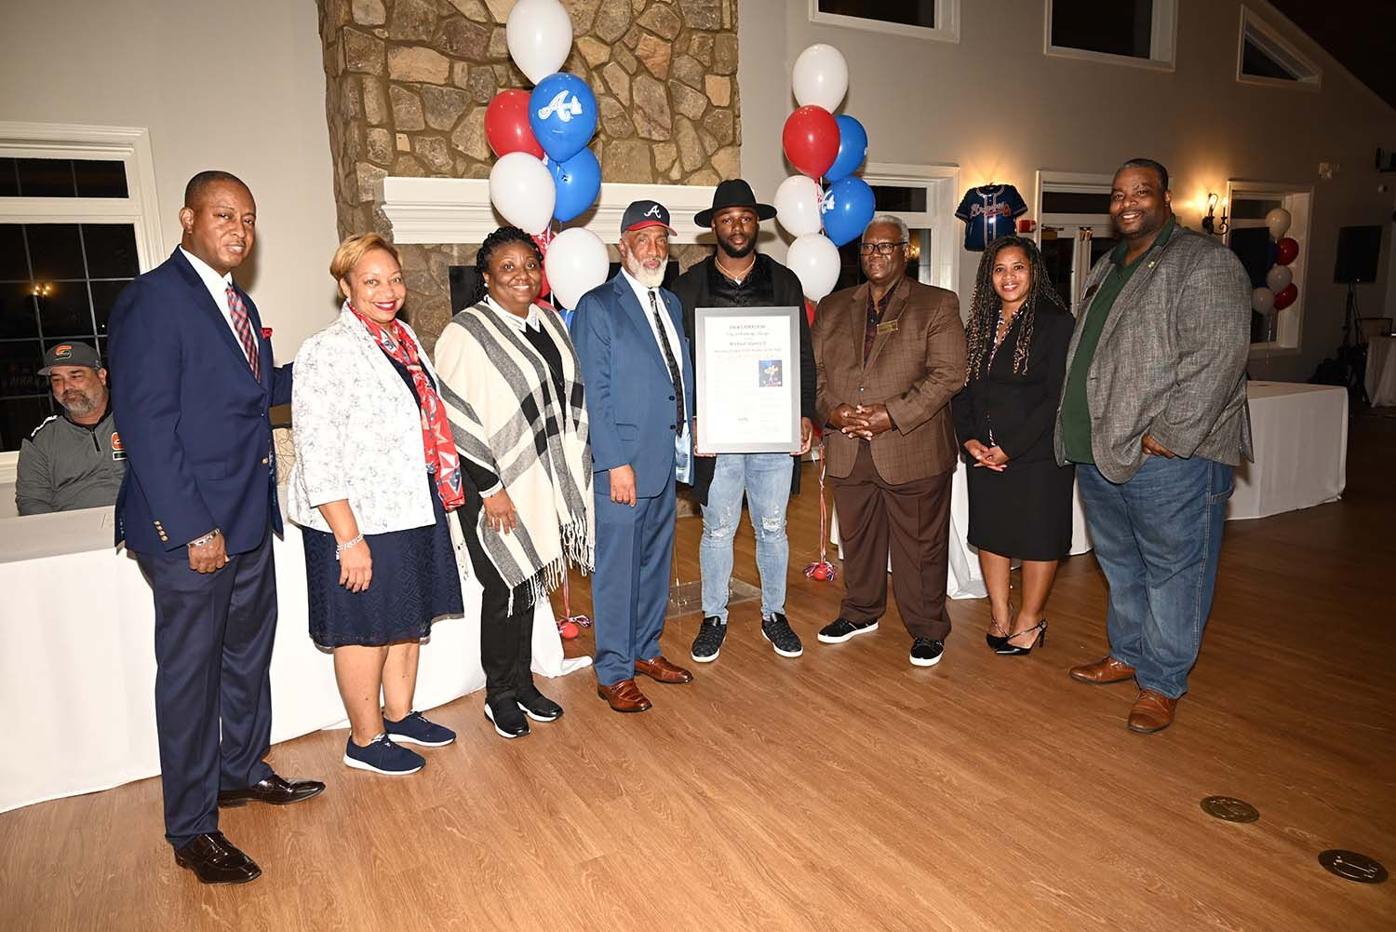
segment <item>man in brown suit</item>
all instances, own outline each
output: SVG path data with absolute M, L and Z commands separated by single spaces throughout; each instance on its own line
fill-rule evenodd
M 909 662 L 926 668 L 939 662 L 951 624 L 945 611 L 951 481 L 957 461 L 949 401 L 965 384 L 965 339 L 956 296 L 949 291 L 920 284 L 906 277 L 908 230 L 900 219 L 880 214 L 865 229 L 860 247 L 864 284 L 832 294 L 820 302 L 811 333 L 817 372 L 816 413 L 826 428 L 825 453 L 843 540 L 846 593 L 838 617 L 818 633 L 821 643 L 839 643 L 875 630 L 886 607 L 889 541 L 894 592 L 902 619 L 913 639 Z

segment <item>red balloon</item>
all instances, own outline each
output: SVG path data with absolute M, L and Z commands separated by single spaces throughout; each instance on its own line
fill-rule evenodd
M 1274 308 L 1278 311 L 1286 308 L 1294 303 L 1298 296 L 1298 291 L 1296 286 L 1292 282 L 1283 289 L 1275 294 L 1274 299 Z
M 1277 242 L 1276 247 L 1277 252 L 1276 259 L 1276 264 L 1283 265 L 1288 265 L 1294 261 L 1298 254 L 1299 250 L 1299 245 L 1296 240 L 1290 237 L 1284 237 Z
M 797 109 L 788 118 L 783 129 L 782 140 L 785 157 L 801 173 L 813 178 L 821 177 L 833 164 L 838 153 L 840 137 L 837 122 L 826 109 L 808 104 Z
M 520 89 L 510 89 L 499 92 L 488 105 L 485 116 L 485 129 L 488 143 L 497 157 L 514 152 L 526 152 L 540 159 L 544 157 L 544 151 L 534 135 L 529 123 L 530 94 Z

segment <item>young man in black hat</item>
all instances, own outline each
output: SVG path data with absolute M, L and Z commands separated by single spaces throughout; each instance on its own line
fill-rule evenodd
M 798 459 L 787 453 L 728 453 L 705 457 L 700 450 L 695 462 L 693 493 L 702 508 L 704 527 L 700 548 L 703 621 L 690 653 L 694 662 L 716 661 L 727 632 L 729 587 L 733 561 L 733 541 L 746 499 L 756 539 L 756 558 L 762 590 L 762 634 L 780 657 L 795 658 L 803 653 L 802 643 L 784 615 L 789 548 L 785 525 L 788 499 L 799 487 Z M 693 334 L 697 307 L 798 307 L 801 371 L 802 454 L 810 448 L 816 389 L 815 364 L 801 285 L 794 272 L 756 250 L 759 223 L 776 215 L 773 206 L 758 203 L 748 182 L 735 178 L 718 185 L 711 208 L 696 214 L 695 223 L 712 229 L 718 245 L 714 255 L 693 266 L 677 280 L 674 290 L 682 305 L 686 332 Z

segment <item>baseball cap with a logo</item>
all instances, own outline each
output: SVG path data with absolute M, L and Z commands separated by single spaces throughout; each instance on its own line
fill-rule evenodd
M 53 367 L 66 366 L 80 366 L 101 369 L 102 365 L 97 351 L 90 345 L 79 342 L 63 342 L 50 347 L 46 352 L 43 359 L 43 368 L 37 371 L 39 376 L 47 376 Z
M 662 226 L 673 236 L 674 230 L 670 227 L 670 213 L 662 204 L 652 200 L 638 200 L 631 203 L 624 212 L 621 227 L 621 232 L 628 232 L 654 226 Z

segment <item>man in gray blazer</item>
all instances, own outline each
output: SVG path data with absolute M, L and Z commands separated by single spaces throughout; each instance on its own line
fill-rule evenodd
M 1057 461 L 1075 463 L 1096 557 L 1109 583 L 1108 634 L 1111 652 L 1102 660 L 1072 668 L 1071 677 L 1095 685 L 1135 679 L 1140 690 L 1128 718 L 1129 729 L 1148 734 L 1169 727 L 1198 653 L 1213 594 L 1227 500 L 1233 488 L 1233 468 L 1252 453 L 1244 371 L 1249 346 L 1250 282 L 1240 262 L 1221 242 L 1177 226 L 1171 207 L 1167 170 L 1154 160 L 1132 159 L 1119 168 L 1112 183 L 1110 214 L 1122 242 L 1091 271 L 1068 357 L 1066 382 L 1054 435 Z

